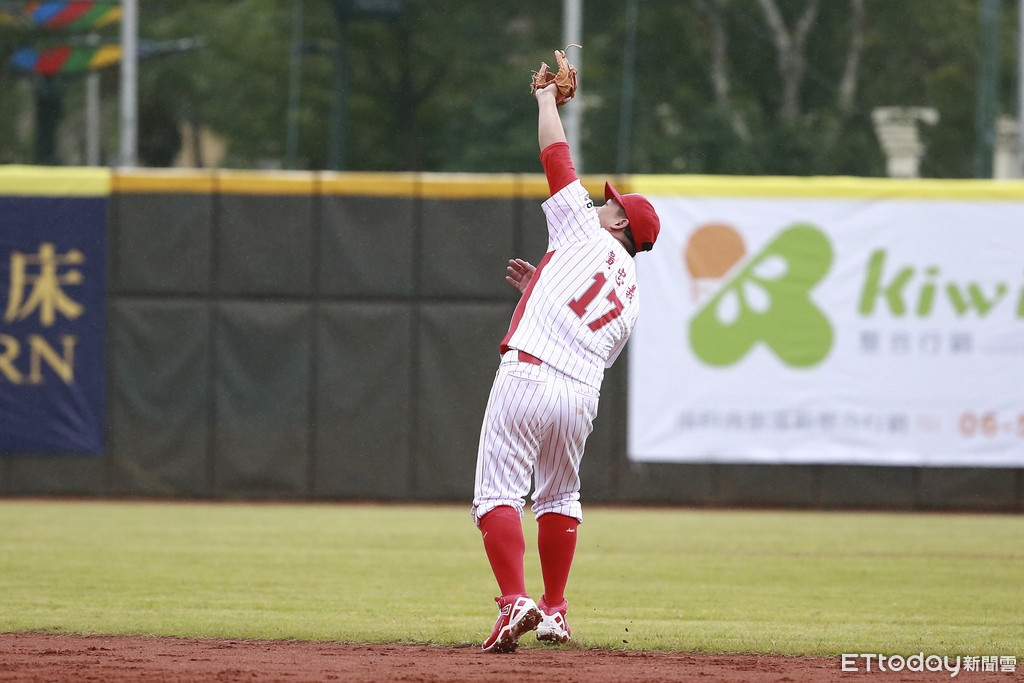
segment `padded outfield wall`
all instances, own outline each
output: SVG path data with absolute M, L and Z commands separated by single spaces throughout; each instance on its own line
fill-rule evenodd
M 517 297 L 504 280 L 504 267 L 512 255 L 538 262 L 547 245 L 540 204 L 546 196 L 545 180 L 539 175 L 336 174 L 332 173 L 163 172 L 115 170 L 109 178 L 105 248 L 105 382 L 102 447 L 95 453 L 17 452 L 0 456 L 0 493 L 7 495 L 60 495 L 345 500 L 352 499 L 465 501 L 471 498 L 477 436 L 502 337 Z M 824 462 L 689 455 L 685 461 L 631 456 L 628 433 L 631 361 L 628 356 L 607 374 L 600 411 L 582 470 L 585 501 L 607 503 L 1024 510 L 1024 470 L 1015 465 L 976 467 L 945 464 Z M 876 199 L 928 191 L 991 194 L 994 184 L 923 181 L 911 190 L 898 181 L 860 181 Z M 616 178 L 619 189 L 672 196 L 688 185 L 688 178 Z M 766 192 L 763 179 L 690 179 L 708 194 Z M 828 179 L 771 179 L 775 191 L 829 185 Z M 17 169 L 5 169 L 5 194 L 17 194 Z M 1003 186 L 996 201 L 1024 198 L 1019 186 Z M 605 177 L 587 177 L 584 184 L 599 197 Z M 694 226 L 666 224 L 666 230 L 691 231 Z

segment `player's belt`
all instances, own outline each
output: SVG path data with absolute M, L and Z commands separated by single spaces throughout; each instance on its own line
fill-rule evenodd
M 518 361 L 536 365 L 541 365 L 542 361 L 536 357 L 526 352 L 521 350 L 517 350 L 518 356 Z

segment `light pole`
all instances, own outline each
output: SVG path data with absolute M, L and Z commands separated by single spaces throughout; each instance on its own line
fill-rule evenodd
M 86 165 L 91 166 L 98 166 L 100 162 L 100 143 L 101 131 L 100 124 L 100 106 L 101 102 L 100 75 L 97 70 L 90 70 L 85 78 L 86 94 L 85 118 L 86 122 Z M 94 47 L 99 45 L 99 36 L 95 32 L 87 35 L 87 43 Z
M 634 88 L 634 81 L 638 6 L 638 0 L 627 0 L 626 17 L 626 34 L 624 45 L 623 78 L 621 92 L 621 107 L 617 153 L 616 173 L 621 175 L 628 172 L 630 150 Z
M 333 59 L 333 94 L 330 117 L 330 132 L 328 152 L 328 170 L 343 170 L 345 166 L 345 154 L 347 135 L 347 90 L 348 86 L 347 69 L 347 28 L 350 21 L 360 19 L 378 19 L 388 21 L 397 20 L 404 10 L 402 0 L 332 0 L 331 4 L 335 15 L 337 26 L 337 38 Z
M 567 141 L 572 152 L 575 165 L 577 171 L 582 171 L 583 161 L 580 145 L 581 108 L 582 104 L 577 97 L 564 105 L 563 120 Z M 582 22 L 583 0 L 563 0 L 563 39 L 566 46 L 571 44 L 582 45 Z M 581 56 L 577 55 L 573 61 L 576 67 L 580 68 Z M 580 69 L 580 74 L 585 73 Z
M 343 170 L 345 163 L 345 155 L 347 119 L 347 71 L 346 64 L 348 9 L 345 0 L 335 0 L 332 4 L 337 24 L 337 38 L 333 58 L 333 95 L 331 103 L 328 161 L 327 168 L 333 170 Z
M 980 6 L 980 32 L 978 85 L 975 114 L 974 178 L 991 178 L 993 174 L 993 160 L 996 132 L 996 121 L 998 109 L 999 51 L 1000 19 L 1002 0 L 982 0 Z
M 289 69 L 289 83 L 286 137 L 286 151 L 285 168 L 294 169 L 296 165 L 298 142 L 298 122 L 301 85 L 301 70 L 303 31 L 303 0 L 293 0 L 292 24 Z
M 1018 132 L 1019 154 L 1021 177 L 1024 178 L 1024 0 L 1019 0 L 1018 11 L 1018 77 L 1017 81 L 1018 95 Z
M 137 80 L 138 40 L 138 0 L 122 0 L 121 39 L 121 155 L 120 164 L 125 167 L 135 167 L 137 163 L 138 111 Z

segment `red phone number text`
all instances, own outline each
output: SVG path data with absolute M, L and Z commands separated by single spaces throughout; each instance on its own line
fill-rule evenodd
M 995 411 L 976 412 L 972 411 L 966 411 L 960 415 L 958 428 L 962 436 L 967 438 L 978 437 L 996 437 L 1002 435 L 1013 435 L 1024 439 L 1024 412 L 1020 413 L 1015 416 L 1002 416 Z

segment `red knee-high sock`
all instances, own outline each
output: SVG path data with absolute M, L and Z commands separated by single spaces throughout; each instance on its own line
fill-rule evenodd
M 543 600 L 547 605 L 556 606 L 562 603 L 576 547 L 578 519 L 554 513 L 547 513 L 538 518 L 538 548 L 543 577 L 545 591 Z
M 526 594 L 524 561 L 525 551 L 525 540 L 520 515 L 516 509 L 508 506 L 498 506 L 479 519 L 479 527 L 482 533 L 484 547 L 502 596 Z

